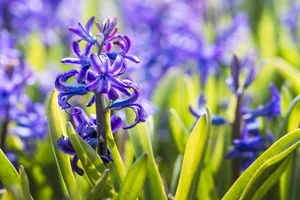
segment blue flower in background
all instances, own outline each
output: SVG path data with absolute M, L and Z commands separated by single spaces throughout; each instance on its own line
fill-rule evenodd
M 255 160 L 259 155 L 259 154 L 267 149 L 273 142 L 273 140 L 272 133 L 268 131 L 267 134 L 267 138 L 264 138 L 259 135 L 254 135 L 250 134 L 248 129 L 245 125 L 240 139 L 237 139 L 233 141 L 233 147 L 230 152 L 226 155 L 226 158 L 230 159 L 234 158 L 238 158 L 242 159 L 241 171 L 242 170 L 244 170 L 248 168 Z
M 270 101 L 266 104 L 255 109 L 245 109 L 244 117 L 245 119 L 249 119 L 259 117 L 265 117 L 268 119 L 270 119 L 274 117 L 282 115 L 281 114 L 281 97 L 279 92 L 273 84 L 270 84 L 271 97 Z
M 189 109 L 192 115 L 198 119 L 199 118 L 204 114 L 205 114 L 205 108 L 206 100 L 203 93 L 199 96 L 198 103 L 198 109 L 195 109 L 191 106 L 189 106 Z M 212 124 L 218 126 L 218 125 L 222 125 L 227 123 L 227 120 L 224 118 L 220 116 L 216 115 L 212 115 Z
M 74 121 L 77 134 L 85 141 L 94 149 L 96 149 L 97 145 L 98 145 L 99 141 L 97 137 L 97 130 L 96 119 L 94 115 L 91 115 L 90 119 L 88 117 L 84 111 L 80 108 L 76 106 L 73 110 L 73 119 Z M 80 168 L 79 168 L 77 164 L 79 159 L 71 143 L 69 138 L 64 138 L 66 137 L 62 136 L 61 137 L 57 142 L 58 148 L 63 152 L 67 154 L 72 155 L 74 156 L 71 162 L 73 170 L 80 175 L 83 175 L 84 171 Z M 111 124 L 112 132 L 114 133 L 120 128 L 122 124 L 122 121 L 118 116 L 114 115 L 111 118 Z M 102 156 L 101 157 L 102 161 L 106 164 L 113 160 L 111 156 L 109 149 L 107 149 L 108 153 L 108 157 Z

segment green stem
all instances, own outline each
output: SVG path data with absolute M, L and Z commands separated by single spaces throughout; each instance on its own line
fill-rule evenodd
M 119 152 L 117 146 L 115 142 L 111 128 L 110 121 L 110 110 L 109 110 L 105 112 L 106 126 L 107 130 L 106 134 L 107 138 L 108 146 L 111 152 L 119 177 L 121 181 L 123 181 L 127 172 L 125 165 Z

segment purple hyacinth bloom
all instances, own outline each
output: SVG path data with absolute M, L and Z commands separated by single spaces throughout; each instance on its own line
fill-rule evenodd
M 264 138 L 259 135 L 251 135 L 248 130 L 246 126 L 244 126 L 243 132 L 241 138 L 239 139 L 235 139 L 233 142 L 233 147 L 230 152 L 225 157 L 229 159 L 234 158 L 238 158 L 242 159 L 241 171 L 242 170 L 244 170 L 248 168 L 255 160 L 259 155 L 259 153 L 266 150 L 273 141 L 271 135 L 266 138 Z M 272 132 L 267 132 L 268 136 Z
M 140 104 L 136 103 L 139 97 L 139 92 L 136 85 L 131 81 L 129 80 L 122 80 L 128 85 L 126 86 L 130 88 L 134 91 L 133 92 L 130 97 L 126 98 L 128 99 L 119 100 L 114 102 L 109 106 L 105 109 L 116 110 L 120 110 L 125 108 L 129 108 L 133 110 L 134 111 L 136 116 L 135 121 L 133 124 L 123 127 L 123 129 L 128 129 L 132 128 L 137 124 L 140 122 L 145 122 L 147 117 L 147 115 L 144 109 Z
M 24 107 L 22 108 L 14 109 L 12 113 L 11 119 L 16 123 L 16 126 L 12 129 L 12 133 L 15 135 L 19 136 L 22 140 L 24 145 L 24 149 L 29 152 L 33 152 L 36 148 L 36 144 L 31 141 L 36 140 L 41 140 L 45 138 L 47 134 L 47 119 L 45 113 L 45 109 L 43 104 L 36 102 L 35 103 L 30 100 L 26 95 L 19 100 L 21 101 Z
M 198 119 L 199 118 L 206 112 L 205 109 L 206 100 L 203 93 L 199 96 L 198 101 L 198 109 L 196 109 L 191 106 L 189 106 L 189 109 L 192 115 Z M 212 120 L 212 124 L 218 126 L 218 125 L 222 125 L 227 123 L 227 120 L 220 116 L 216 115 L 212 115 L 211 120 Z
M 81 108 L 77 107 L 76 106 L 73 110 L 73 118 L 75 125 L 75 129 L 77 134 L 94 149 L 96 149 L 97 145 L 98 145 L 99 141 L 97 137 L 97 130 L 96 119 L 94 115 L 93 115 L 89 118 L 86 114 Z M 70 139 L 63 136 L 61 136 L 61 137 L 57 142 L 58 148 L 63 152 L 69 155 L 73 155 L 74 156 L 71 162 L 72 168 L 74 171 L 80 175 L 83 175 L 84 171 L 80 168 L 79 168 L 77 164 L 79 159 L 77 154 L 71 143 Z M 111 124 L 112 132 L 114 133 L 121 127 L 122 123 L 122 120 L 117 116 L 115 115 L 111 117 Z M 113 161 L 109 149 L 107 149 L 108 153 L 108 157 L 102 156 L 100 156 L 102 160 L 105 164 L 107 164 L 111 161 Z
M 88 84 L 86 88 L 90 92 L 107 94 L 108 99 L 112 100 L 116 100 L 119 96 L 117 91 L 125 95 L 129 95 L 131 94 L 127 87 L 127 84 L 120 80 L 120 76 L 124 73 L 126 69 L 122 61 L 122 59 L 119 55 L 111 65 L 110 59 L 106 55 L 102 55 L 98 56 L 95 54 L 91 54 L 91 63 L 93 71 L 89 70 L 87 76 L 87 80 Z
M 69 30 L 74 33 L 78 36 L 81 38 L 78 41 L 84 40 L 94 45 L 98 43 L 97 40 L 97 39 L 92 33 L 92 25 L 93 27 L 95 17 L 91 17 L 88 21 L 84 27 L 79 21 L 78 23 L 78 27 L 70 27 Z
M 73 42 L 71 48 L 73 55 L 77 58 L 65 58 L 60 61 L 65 64 L 69 64 L 80 65 L 79 74 L 78 72 L 77 80 L 79 83 L 83 83 L 85 81 L 87 70 L 89 69 L 90 65 L 90 59 L 91 51 L 93 46 L 91 43 L 87 43 L 83 52 L 81 50 L 79 46 L 78 42 Z
M 114 35 L 108 38 L 107 39 L 106 44 L 107 42 L 106 48 L 108 52 L 106 53 L 109 58 L 115 60 L 118 55 L 125 59 L 127 59 L 131 61 L 136 63 L 140 63 L 140 61 L 137 56 L 130 54 L 128 54 L 131 48 L 131 41 L 128 36 L 124 36 L 117 34 L 118 35 Z M 118 47 L 122 50 L 118 52 L 112 51 L 114 52 L 110 52 L 111 49 L 113 45 L 119 46 Z
M 270 102 L 264 105 L 257 108 L 258 109 L 249 110 L 245 111 L 244 118 L 247 119 L 255 118 L 260 116 L 265 117 L 266 117 L 269 119 L 274 118 L 272 117 L 280 116 L 281 112 L 281 97 L 279 92 L 273 84 L 270 84 L 271 98 Z
M 117 32 L 116 26 L 117 22 L 117 18 L 115 17 L 113 18 L 107 17 L 104 21 L 102 25 L 101 25 L 98 23 L 96 23 L 97 29 L 98 27 L 99 33 L 96 35 L 98 36 L 104 40 L 108 37 L 108 36 L 113 35 Z
M 84 95 L 88 93 L 88 92 L 86 89 L 86 85 L 79 84 L 73 85 L 67 84 L 68 79 L 79 74 L 77 70 L 71 70 L 67 72 L 60 74 L 56 77 L 55 84 L 56 89 L 60 92 L 58 96 L 58 102 L 59 106 L 63 109 L 66 109 L 71 107 L 71 104 L 68 102 L 70 98 L 76 95 Z

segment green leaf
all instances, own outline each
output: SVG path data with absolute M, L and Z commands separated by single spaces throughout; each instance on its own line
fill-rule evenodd
M 124 163 L 118 149 L 114 139 L 113 134 L 111 129 L 110 118 L 110 112 L 108 109 L 105 114 L 106 118 L 106 122 L 107 134 L 106 132 L 107 139 L 107 143 L 110 150 L 113 158 L 114 160 L 113 164 L 115 165 L 120 179 L 122 182 L 125 177 L 127 171 Z
M 23 195 L 20 187 L 19 186 L 14 184 L 15 185 L 10 185 L 6 190 L 8 191 L 3 195 L 2 200 L 23 200 L 23 196 L 21 195 Z
M 185 150 L 184 155 L 181 173 L 177 190 L 175 196 L 175 200 L 188 199 L 194 199 L 195 191 L 198 185 L 199 180 L 200 176 L 200 172 L 203 166 L 205 158 L 205 155 L 208 143 L 210 127 L 211 122 L 210 121 L 210 114 L 207 108 L 207 113 L 200 118 L 198 120 L 188 139 Z
M 273 63 L 275 67 L 280 74 L 281 75 L 286 79 L 290 81 L 292 85 L 295 92 L 299 94 L 300 92 L 300 81 L 299 76 L 300 78 L 300 73 L 298 69 L 294 66 L 288 63 L 288 62 L 281 58 L 277 58 L 273 60 Z
M 135 156 L 137 157 L 141 156 L 144 152 L 148 153 L 148 162 L 147 166 L 148 178 L 147 182 L 149 183 L 149 187 L 145 188 L 145 190 L 150 190 L 153 199 L 165 200 L 167 199 L 165 193 L 162 179 L 161 179 L 159 171 L 155 161 L 150 140 L 149 131 L 149 127 L 148 129 L 147 123 L 139 123 L 133 128 L 128 130 L 129 136 L 134 148 Z M 128 113 L 127 114 L 128 118 L 133 118 L 133 116 Z M 151 116 L 148 116 L 148 120 Z
M 52 148 L 55 158 L 59 171 L 60 175 L 61 186 L 66 197 L 73 196 L 73 194 L 75 195 L 77 191 L 77 187 L 73 172 L 72 170 L 69 156 L 65 154 L 58 149 L 57 142 L 63 133 L 65 133 L 63 126 L 61 122 L 61 118 L 57 100 L 57 91 L 53 90 L 49 101 L 47 113 L 48 115 L 48 126 L 51 144 Z
M 181 170 L 182 166 L 183 156 L 182 154 L 179 154 L 175 162 L 173 169 L 171 184 L 170 189 L 170 193 L 173 195 L 175 195 L 179 180 Z
M 261 199 L 266 192 L 276 183 L 288 165 L 290 161 L 290 157 L 288 157 L 297 147 L 298 146 L 294 146 L 273 157 L 268 160 L 262 165 L 259 168 L 248 183 L 241 196 L 241 199 Z
M 86 197 L 85 200 L 93 200 L 100 199 L 105 188 L 106 187 L 102 187 L 106 184 L 106 182 L 109 177 L 109 169 L 105 169 L 104 173 L 102 175 L 98 180 L 95 185 Z
M 29 185 L 28 178 L 25 171 L 23 166 L 21 165 L 19 168 L 20 178 L 22 193 L 22 197 L 23 195 L 24 200 L 28 200 L 31 199 L 30 193 L 30 189 Z
M 117 199 L 120 200 L 136 200 L 138 197 L 144 185 L 147 175 L 147 163 L 148 157 L 147 153 L 145 153 L 141 155 L 131 167 L 128 172 L 123 182 L 122 183 Z
M 0 150 L 0 179 L 2 183 L 6 189 L 11 185 L 16 185 L 20 186 L 20 177 L 18 173 L 17 172 L 14 167 L 5 155 L 1 149 Z
M 201 170 L 201 175 L 197 190 L 197 199 L 214 200 L 220 199 L 217 195 L 216 186 L 214 182 L 214 178 L 212 173 L 208 167 L 204 167 L 202 171 Z
M 279 133 L 278 132 L 279 138 L 281 137 L 288 131 L 289 120 L 290 120 L 292 113 L 295 113 L 296 117 L 296 121 L 297 121 L 298 118 L 298 122 L 298 123 L 295 123 L 296 127 L 294 128 L 297 128 L 297 124 L 299 126 L 299 118 L 297 116 L 299 113 L 298 108 L 296 111 L 298 112 L 294 112 L 294 108 L 295 108 L 297 104 L 299 107 L 300 103 L 300 95 L 298 95 L 291 103 L 283 120 L 280 126 Z M 291 130 L 289 130 L 289 131 L 293 131 Z M 294 122 L 294 117 L 293 120 Z M 291 129 L 290 127 L 289 129 Z
M 175 109 L 171 108 L 170 111 L 170 118 L 169 120 L 171 131 L 172 136 L 178 151 L 182 154 L 183 154 L 184 150 L 188 137 L 188 131 L 184 124 L 181 120 L 178 114 Z
M 105 167 L 101 159 L 94 149 L 85 142 L 79 135 L 75 133 L 74 129 L 71 124 L 70 121 L 67 125 L 67 132 L 71 142 L 82 164 L 84 169 L 87 174 L 89 179 L 93 185 L 95 185 L 101 176 L 101 174 L 105 172 Z M 113 197 L 115 194 L 115 192 L 111 182 L 108 180 L 104 187 L 105 187 L 104 193 L 104 197 Z
M 237 180 L 233 185 L 228 191 L 223 198 L 225 200 L 231 200 L 240 199 L 242 194 L 246 187 L 249 182 L 258 170 L 265 162 L 274 157 L 282 155 L 288 156 L 285 154 L 288 152 L 294 151 L 300 144 L 300 129 L 298 129 L 281 138 L 277 141 L 258 158 L 256 160 L 253 164 L 249 166 L 246 170 Z

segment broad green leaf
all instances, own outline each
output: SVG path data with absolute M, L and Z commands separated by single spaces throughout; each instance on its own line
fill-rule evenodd
M 25 171 L 23 166 L 22 165 L 19 167 L 20 179 L 21 187 L 22 191 L 22 195 L 24 199 L 24 200 L 28 200 L 31 199 L 30 193 L 30 189 L 29 185 L 28 178 Z
M 281 91 L 281 105 L 282 115 L 286 115 L 287 112 L 290 104 L 292 100 L 292 96 L 288 88 L 285 83 L 285 85 L 282 86 Z
M 115 165 L 120 179 L 122 182 L 125 177 L 127 171 L 124 163 L 118 149 L 114 139 L 113 134 L 111 129 L 110 118 L 110 111 L 106 111 L 105 115 L 106 117 L 106 128 L 107 134 L 106 132 L 107 139 L 107 143 L 110 150 L 113 158 L 114 160 L 113 164 Z
M 210 121 L 210 114 L 207 108 L 207 114 L 203 115 L 197 122 L 188 139 L 185 150 L 184 155 L 181 173 L 177 189 L 175 196 L 175 200 L 187 199 L 194 199 L 195 191 L 198 185 L 199 180 L 200 176 L 200 172 L 203 166 L 205 158 L 206 149 L 208 144 L 210 127 L 211 122 Z
M 218 127 L 213 127 L 215 131 L 212 132 L 211 136 L 215 136 L 213 139 L 214 144 L 212 148 L 212 152 L 210 158 L 209 157 L 209 162 L 210 168 L 213 174 L 216 175 L 218 172 L 222 162 L 224 159 L 224 151 L 225 141 L 225 137 L 227 137 L 226 132 L 225 133 L 226 129 L 225 127 L 220 128 Z
M 2 183 L 6 189 L 11 185 L 15 185 L 20 186 L 20 177 L 18 173 L 17 172 L 14 167 L 5 155 L 1 149 L 0 150 L 0 179 Z
M 171 108 L 170 111 L 170 118 L 169 120 L 171 131 L 172 136 L 178 151 L 182 154 L 183 154 L 187 139 L 188 139 L 188 130 L 185 126 L 183 122 L 181 120 L 176 110 Z
M 86 197 L 85 200 L 96 200 L 101 198 L 103 191 L 105 188 L 106 187 L 102 187 L 106 184 L 106 182 L 109 177 L 109 169 L 105 169 L 104 173 L 102 175 L 98 180 L 95 185 Z
M 214 200 L 220 199 L 219 197 L 218 199 L 216 188 L 216 184 L 215 186 L 213 175 L 211 171 L 208 167 L 204 167 L 201 172 L 201 175 L 197 190 L 197 199 Z
M 52 148 L 55 158 L 59 171 L 60 175 L 61 186 L 66 197 L 71 196 L 77 192 L 77 188 L 76 183 L 72 169 L 69 156 L 65 154 L 58 149 L 57 142 L 63 133 L 65 133 L 63 126 L 61 122 L 61 118 L 57 100 L 57 95 L 58 95 L 56 90 L 53 90 L 50 98 L 47 111 L 48 119 L 48 126 L 51 144 Z
M 70 122 L 67 125 L 67 133 L 74 148 L 78 156 L 89 179 L 92 183 L 94 185 L 95 185 L 101 176 L 101 174 L 105 172 L 105 167 L 101 159 L 94 149 L 87 144 L 78 134 L 76 134 Z M 112 185 L 110 181 L 107 181 L 106 185 L 105 183 L 104 197 L 112 197 L 115 193 Z
M 183 156 L 182 154 L 179 154 L 175 162 L 172 175 L 172 179 L 170 189 L 170 193 L 173 195 L 175 195 L 179 180 L 181 170 L 182 166 Z
M 292 128 L 288 128 L 290 117 L 291 119 L 292 113 L 295 113 L 294 116 L 296 116 L 295 118 L 293 116 L 293 122 L 294 120 L 295 119 L 297 121 L 297 115 L 299 114 L 299 110 L 297 108 L 295 112 L 294 112 L 294 108 L 298 105 L 299 107 L 300 103 L 300 95 L 298 95 L 291 103 L 283 120 L 280 126 L 280 127 L 278 135 L 279 138 L 283 136 L 287 131 L 288 133 L 288 129 L 292 129 Z M 299 124 L 299 119 L 297 125 L 297 123 L 290 125 L 293 126 L 295 125 L 296 127 L 293 128 L 298 128 L 297 127 Z
M 144 152 L 148 153 L 148 164 L 147 169 L 148 177 L 147 181 L 149 185 L 149 187 L 145 187 L 144 186 L 145 190 L 150 190 L 153 199 L 158 199 L 162 200 L 167 199 L 165 193 L 162 179 L 161 179 L 159 171 L 157 166 L 155 160 L 153 153 L 149 135 L 149 129 L 147 125 L 147 123 L 139 123 L 133 128 L 128 130 L 129 136 L 134 148 L 135 156 L 137 157 L 141 156 Z M 134 118 L 133 116 L 128 113 L 127 114 L 127 118 Z M 152 116 L 148 116 L 148 118 L 150 117 Z
M 260 48 L 263 57 L 272 57 L 276 55 L 277 47 L 276 48 L 275 31 L 275 27 L 274 22 L 272 18 L 271 11 L 267 8 L 266 7 L 263 11 L 261 19 L 259 25 L 258 29 L 258 33 Z
M 6 190 L 8 190 L 4 194 L 2 198 L 2 200 L 23 200 L 23 195 L 21 189 L 18 185 L 12 184 L 14 185 L 10 185 Z
M 263 165 L 260 166 L 251 179 L 244 190 L 241 196 L 241 199 L 252 199 L 250 198 L 258 199 L 262 197 L 276 182 L 280 177 L 283 172 L 287 169 L 288 163 L 290 162 L 290 158 L 289 160 L 285 162 L 286 158 L 300 145 L 293 145 L 293 146 L 266 161 Z M 280 166 L 284 164 L 284 167 Z M 257 194 L 255 193 L 258 192 Z
M 300 129 L 298 129 L 284 136 L 277 141 L 269 148 L 259 157 L 256 160 L 253 164 L 248 167 L 245 171 L 237 180 L 228 191 L 223 198 L 225 200 L 231 200 L 240 199 L 242 193 L 245 189 L 245 188 L 251 179 L 255 174 L 259 168 L 261 166 L 267 161 L 271 158 L 272 158 L 287 150 L 287 151 L 294 150 L 300 145 Z
M 129 168 L 132 164 L 134 160 L 134 151 L 133 146 L 130 140 L 128 140 L 130 139 L 126 140 L 125 145 L 125 152 L 124 150 L 125 158 L 125 164 L 126 168 Z
M 284 78 L 290 81 L 293 87 L 293 88 L 298 95 L 300 92 L 300 81 L 299 76 L 300 78 L 300 73 L 299 69 L 298 69 L 294 66 L 288 63 L 288 62 L 281 58 L 277 58 L 273 60 L 273 63 L 277 70 L 283 77 Z
M 141 155 L 131 167 L 126 175 L 125 179 L 122 183 L 121 188 L 117 197 L 118 200 L 136 200 L 138 197 L 144 185 L 147 175 L 147 163 L 148 157 L 147 153 L 145 153 Z

